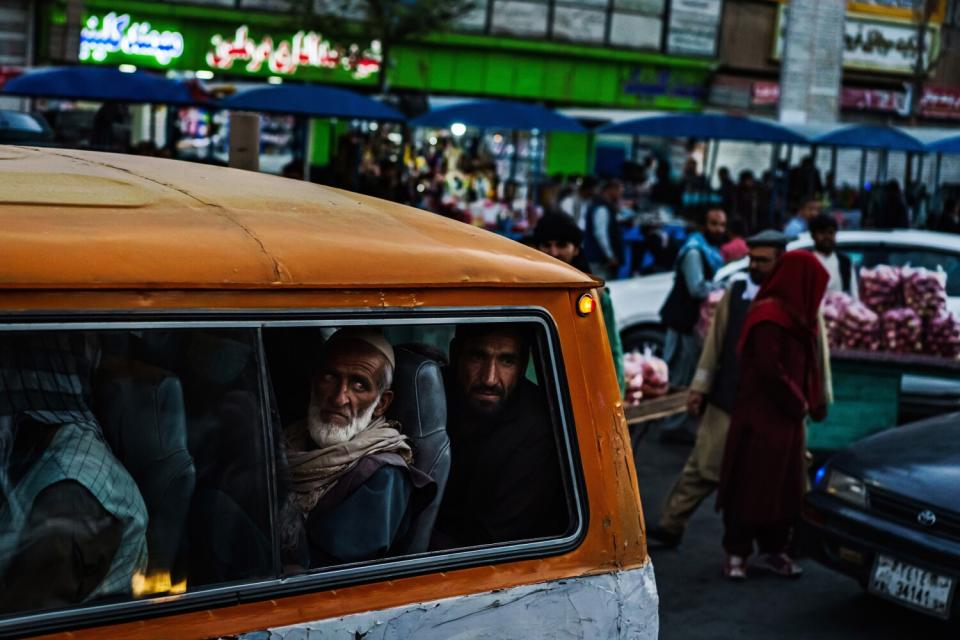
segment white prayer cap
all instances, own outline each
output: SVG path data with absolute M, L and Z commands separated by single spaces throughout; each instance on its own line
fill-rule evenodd
M 365 327 L 347 327 L 339 330 L 330 337 L 327 343 L 329 345 L 341 340 L 358 340 L 366 343 L 381 353 L 388 361 L 392 370 L 396 367 L 394 350 L 391 344 L 384 336 L 380 329 Z

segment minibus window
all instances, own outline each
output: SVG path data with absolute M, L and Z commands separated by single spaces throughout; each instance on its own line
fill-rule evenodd
M 7 614 L 181 593 L 227 582 L 272 576 L 274 569 L 268 495 L 268 464 L 263 437 L 257 335 L 253 330 L 142 329 L 138 330 L 11 332 L 0 334 L 0 611 Z
M 559 433 L 558 405 L 548 399 L 556 393 L 554 377 L 546 374 L 546 336 L 541 324 L 493 321 L 455 324 L 353 325 L 337 328 L 265 328 L 264 333 L 268 367 L 282 428 L 283 461 L 278 466 L 278 486 L 288 488 L 280 498 L 281 553 L 286 571 L 297 572 L 393 557 L 564 536 L 573 522 Z
M 129 602 L 170 595 L 225 599 L 249 585 L 263 595 L 268 581 L 278 590 L 324 588 L 341 584 L 341 575 L 375 575 L 381 562 L 394 562 L 391 574 L 478 561 L 509 561 L 520 542 L 524 550 L 569 548 L 580 526 L 568 437 L 563 424 L 563 391 L 546 323 L 533 319 L 454 319 L 421 323 L 353 320 L 274 325 L 270 319 L 240 328 L 140 324 L 136 328 L 0 330 L 0 616 L 16 626 L 23 615 L 122 603 L 127 615 L 138 615 Z M 181 600 L 165 598 L 149 611 L 176 609 Z M 312 573 L 309 581 L 280 581 L 293 573 Z

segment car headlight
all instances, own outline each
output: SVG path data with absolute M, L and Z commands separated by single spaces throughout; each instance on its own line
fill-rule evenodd
M 828 475 L 825 487 L 825 491 L 829 494 L 856 506 L 863 508 L 867 508 L 867 495 L 866 488 L 862 480 L 842 472 L 835 469 L 828 470 Z

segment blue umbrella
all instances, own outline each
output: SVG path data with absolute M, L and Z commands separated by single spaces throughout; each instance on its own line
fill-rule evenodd
M 580 123 L 573 119 L 541 106 L 517 102 L 490 100 L 477 100 L 434 109 L 412 120 L 411 125 L 421 127 L 449 128 L 454 122 L 481 129 L 504 129 L 508 130 L 549 132 L 553 131 L 582 133 L 586 131 Z
M 134 103 L 184 104 L 196 104 L 204 101 L 192 95 L 188 85 L 146 72 L 124 73 L 113 67 L 91 66 L 75 66 L 71 67 L 55 67 L 31 71 L 10 80 L 3 87 L 3 93 L 23 96 L 100 101 L 112 101 Z
M 325 86 L 309 85 L 275 85 L 257 88 L 242 92 L 220 102 L 220 106 L 229 110 L 300 115 L 315 117 L 337 117 L 367 120 L 384 120 L 401 121 L 405 119 L 399 111 L 363 95 L 347 90 Z
M 895 151 L 921 152 L 927 149 L 920 140 L 909 134 L 893 127 L 868 125 L 851 125 L 841 127 L 830 132 L 812 138 L 811 142 L 816 144 L 867 149 L 879 149 Z
M 697 114 L 670 114 L 646 116 L 622 122 L 609 124 L 598 129 L 598 133 L 664 137 L 687 137 L 705 139 L 750 141 L 772 143 L 799 144 L 809 144 L 807 138 L 801 134 L 774 122 L 749 117 L 699 113 Z

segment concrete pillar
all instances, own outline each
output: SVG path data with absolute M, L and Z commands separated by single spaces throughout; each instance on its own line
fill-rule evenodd
M 231 167 L 255 171 L 259 171 L 259 156 L 260 126 L 259 115 L 255 113 L 241 112 L 230 112 L 229 165 Z
M 781 63 L 779 117 L 781 122 L 795 124 L 814 122 L 834 122 L 838 119 L 842 66 L 845 5 L 844 0 L 791 0 L 785 12 L 785 37 Z

